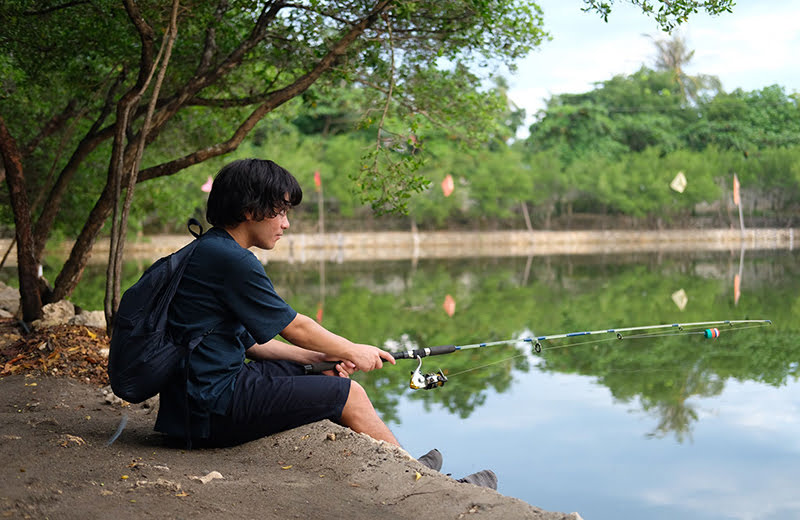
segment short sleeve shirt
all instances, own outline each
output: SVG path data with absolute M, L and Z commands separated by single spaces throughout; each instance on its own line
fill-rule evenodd
M 278 335 L 298 314 L 277 294 L 261 263 L 252 252 L 240 246 L 223 228 L 212 228 L 202 237 L 190 259 L 169 311 L 168 326 L 175 339 L 186 344 L 192 339 L 208 333 L 190 355 L 187 390 L 195 412 L 202 411 L 225 415 L 232 397 L 236 378 L 245 361 L 245 350 L 257 343 L 264 343 Z

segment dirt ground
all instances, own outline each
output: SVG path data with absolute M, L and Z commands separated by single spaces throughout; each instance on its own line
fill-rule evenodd
M 0 514 L 4 518 L 100 519 L 153 518 L 236 518 L 282 519 L 289 518 L 408 519 L 417 518 L 580 519 L 580 515 L 548 512 L 492 490 L 462 483 L 425 467 L 399 449 L 325 420 L 233 448 L 189 451 L 169 446 L 151 429 L 155 420 L 154 404 L 127 405 L 104 392 L 106 339 L 101 330 L 78 326 L 58 326 L 23 335 L 11 320 L 0 321 Z M 124 416 L 128 418 L 126 427 L 113 445 L 106 446 Z

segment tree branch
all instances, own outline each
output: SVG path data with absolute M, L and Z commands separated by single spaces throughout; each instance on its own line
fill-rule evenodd
M 177 20 L 179 0 L 173 0 L 173 4 L 166 42 L 159 49 L 159 54 L 154 63 L 147 80 L 139 92 L 140 97 L 145 92 L 159 60 L 161 63 L 143 124 L 136 142 L 131 143 L 135 149 L 135 156 L 132 163 L 127 171 L 121 173 L 119 180 L 126 179 L 125 196 L 121 209 L 119 199 L 115 200 L 114 217 L 112 225 L 112 246 L 109 252 L 109 260 L 107 272 L 107 282 L 105 300 L 105 311 L 108 334 L 112 333 L 113 317 L 119 305 L 120 296 L 122 264 L 128 217 L 132 201 L 139 168 L 143 154 L 151 120 L 170 59 L 174 43 L 177 38 Z
M 219 156 L 236 149 L 256 124 L 267 114 L 286 102 L 307 90 L 325 72 L 332 68 L 336 62 L 365 30 L 374 24 L 379 17 L 391 6 L 393 0 L 380 0 L 369 14 L 353 25 L 315 66 L 312 70 L 300 77 L 291 84 L 272 93 L 267 100 L 253 111 L 234 132 L 228 140 L 196 151 L 180 158 L 145 169 L 140 172 L 138 181 L 142 182 L 151 179 L 173 174 L 195 164 L 202 162 L 210 158 Z
M 245 55 L 255 47 L 266 36 L 266 27 L 277 15 L 283 5 L 283 1 L 277 1 L 273 5 L 267 4 L 262 11 L 249 37 L 236 49 L 214 70 L 195 75 L 184 86 L 168 103 L 164 105 L 154 117 L 152 127 L 155 135 L 172 116 L 200 91 L 228 73 L 241 63 Z
M 29 156 L 39 145 L 43 140 L 60 130 L 68 120 L 74 116 L 79 112 L 76 108 L 77 104 L 77 100 L 73 99 L 68 102 L 66 107 L 59 113 L 52 116 L 41 129 L 38 134 L 20 149 L 23 158 Z
M 214 15 L 214 21 L 215 25 L 209 25 L 206 32 L 206 38 L 201 59 L 197 69 L 197 74 L 202 74 L 206 72 L 210 69 L 212 60 L 217 53 L 216 36 L 216 25 L 220 24 L 224 14 L 228 9 L 229 5 L 227 0 L 220 0 Z

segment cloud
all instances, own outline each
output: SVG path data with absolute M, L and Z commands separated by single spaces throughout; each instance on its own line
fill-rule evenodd
M 539 1 L 544 11 L 545 27 L 554 38 L 519 63 L 518 72 L 510 78 L 510 98 L 531 115 L 544 106 L 543 100 L 557 94 L 586 92 L 597 82 L 607 80 L 616 75 L 633 73 L 643 65 L 653 66 L 656 51 L 652 41 L 646 35 L 660 39 L 670 37 L 655 26 L 655 22 L 635 7 L 625 4 L 616 4 L 607 24 L 594 14 L 581 12 L 577 4 L 556 0 Z M 733 12 L 715 16 L 696 14 L 679 32 L 696 53 L 687 70 L 693 74 L 706 74 L 718 76 L 727 92 L 741 87 L 745 91 L 757 90 L 775 84 L 781 85 L 789 93 L 800 91 L 800 10 L 800 4 L 785 0 L 771 0 L 754 3 L 741 3 L 733 7 Z

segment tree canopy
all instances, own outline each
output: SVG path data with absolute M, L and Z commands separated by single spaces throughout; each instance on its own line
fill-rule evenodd
M 484 89 L 484 81 L 497 64 L 512 65 L 545 38 L 541 8 L 528 0 L 469 0 L 445 3 L 426 0 L 201 1 L 105 0 L 31 4 L 23 0 L 9 0 L 0 7 L 0 150 L 14 213 L 19 255 L 21 293 L 32 296 L 24 314 L 27 321 L 38 316 L 39 288 L 34 273 L 57 217 L 83 223 L 71 253 L 44 300 L 53 301 L 67 297 L 77 284 L 95 240 L 112 214 L 112 257 L 121 255 L 129 208 L 136 183 L 170 175 L 235 150 L 262 120 L 276 115 L 301 117 L 303 106 L 331 98 L 342 84 L 363 87 L 361 122 L 372 132 L 373 142 L 349 177 L 375 209 L 404 208 L 411 194 L 428 185 L 414 151 L 415 131 L 423 124 L 472 139 L 483 139 L 504 106 L 498 89 Z M 656 12 L 656 21 L 667 30 L 701 8 L 713 14 L 729 9 L 730 1 L 630 1 L 647 13 Z M 611 3 L 586 1 L 587 6 L 607 17 Z M 90 212 L 59 213 L 68 201 L 80 201 L 70 207 L 91 208 Z
M 361 104 L 378 129 L 374 147 L 363 168 L 352 175 L 376 207 L 397 205 L 424 182 L 403 167 L 409 163 L 396 149 L 407 138 L 409 125 L 390 127 L 386 115 L 390 107 L 407 119 L 422 118 L 469 132 L 481 127 L 480 120 L 491 115 L 491 96 L 480 89 L 481 77 L 469 71 L 468 63 L 509 63 L 528 52 L 544 38 L 539 7 L 529 2 L 505 1 L 448 3 L 380 0 L 373 2 L 174 2 L 171 7 L 160 1 L 107 0 L 40 7 L 21 1 L 5 2 L 0 10 L 2 57 L 0 61 L 2 126 L 8 130 L 2 151 L 7 172 L 17 171 L 7 165 L 16 161 L 25 167 L 7 181 L 24 184 L 27 193 L 43 193 L 31 240 L 19 240 L 29 250 L 20 263 L 38 261 L 64 198 L 74 196 L 98 197 L 79 235 L 73 252 L 56 280 L 52 299 L 61 299 L 73 290 L 94 241 L 125 191 L 132 192 L 134 183 L 168 175 L 235 149 L 263 117 L 306 93 L 324 98 L 332 87 L 344 82 L 368 86 L 371 93 Z M 161 69 L 162 84 L 152 80 Z M 20 201 L 14 205 L 27 214 Z

